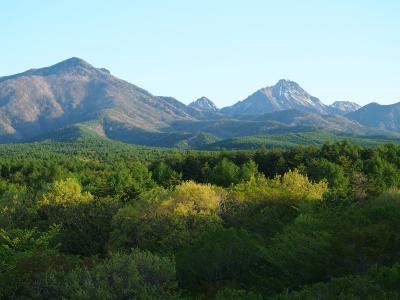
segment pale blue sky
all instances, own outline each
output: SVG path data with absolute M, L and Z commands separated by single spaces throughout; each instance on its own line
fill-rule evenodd
M 370 102 L 391 103 L 400 101 L 400 1 L 382 0 L 315 1 L 219 0 L 144 0 L 140 1 L 40 0 L 7 0 L 0 3 L 0 76 L 16 73 L 30 68 L 47 66 L 73 56 L 81 57 L 95 66 L 108 68 L 113 74 L 146 89 L 156 95 L 173 96 L 186 103 L 204 95 L 215 101 L 218 106 L 228 105 L 244 98 L 259 88 L 273 84 L 281 78 L 297 81 L 306 90 L 326 103 L 330 103 L 336 100 L 352 100 L 364 104 Z

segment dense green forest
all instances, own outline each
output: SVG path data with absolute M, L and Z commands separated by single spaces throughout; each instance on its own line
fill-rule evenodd
M 246 135 L 241 133 L 234 137 L 228 138 L 221 138 L 205 132 L 185 133 L 179 133 L 175 132 L 167 133 L 140 131 L 141 130 L 124 129 L 111 135 L 110 138 L 101 137 L 91 129 L 92 124 L 88 124 L 60 129 L 53 133 L 36 138 L 31 141 L 41 144 L 47 140 L 52 144 L 56 141 L 68 143 L 81 140 L 85 141 L 90 140 L 102 144 L 116 140 L 123 141 L 130 144 L 142 145 L 148 147 L 163 147 L 174 148 L 182 150 L 209 150 L 213 151 L 222 149 L 243 150 L 265 148 L 291 148 L 295 146 L 321 146 L 327 142 L 336 142 L 345 139 L 355 144 L 365 147 L 375 147 L 389 142 L 398 143 L 400 142 L 398 134 L 385 132 L 385 135 L 368 135 L 359 135 L 325 131 L 318 129 L 296 127 L 289 131 L 284 131 L 280 133 L 274 133 L 258 135 Z M 113 143 L 123 145 L 122 143 L 115 142 Z M 237 129 L 241 129 L 240 124 Z M 91 146 L 85 144 L 84 147 Z M 125 144 L 125 149 L 129 147 Z
M 299 146 L 286 149 L 228 150 L 202 152 L 140 147 L 118 143 L 94 141 L 52 142 L 0 146 L 0 299 L 269 299 L 400 299 L 400 146 L 391 143 L 366 147 L 343 141 L 316 146 Z
M 291 148 L 297 146 L 310 146 L 308 145 L 321 146 L 327 142 L 337 142 L 345 139 L 355 144 L 366 147 L 375 147 L 386 143 L 393 142 L 398 143 L 398 139 L 393 137 L 392 138 L 383 136 L 369 136 L 341 135 L 324 132 L 312 132 L 297 132 L 281 134 L 274 134 L 258 136 L 245 136 L 226 139 L 203 145 L 199 148 L 203 150 L 238 149 L 244 150 L 249 149 L 258 149 L 263 147 L 268 148 Z

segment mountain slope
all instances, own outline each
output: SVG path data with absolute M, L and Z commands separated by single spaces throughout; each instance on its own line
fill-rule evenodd
M 355 111 L 361 108 L 361 106 L 354 102 L 348 101 L 335 101 L 335 102 L 330 105 L 329 104 L 328 110 L 329 108 L 329 113 L 333 114 L 344 115 L 351 112 Z
M 357 134 L 363 134 L 370 133 L 371 129 L 359 124 L 359 123 L 341 116 L 335 115 L 323 115 L 316 113 L 304 111 L 296 110 L 287 110 L 283 111 L 280 111 L 256 117 L 255 120 L 262 121 L 262 120 L 275 121 L 283 123 L 292 127 L 303 126 L 308 126 L 312 128 L 334 132 L 350 133 Z
M 204 112 L 217 112 L 218 110 L 217 106 L 209 99 L 205 97 L 202 97 L 198 99 L 189 104 L 188 106 Z
M 263 114 L 283 110 L 294 109 L 320 113 L 327 113 L 327 107 L 317 98 L 310 95 L 295 82 L 287 80 L 280 80 L 276 85 L 260 89 L 248 97 L 244 100 L 237 103 L 232 106 L 221 109 L 221 112 L 230 116 L 244 115 Z
M 214 118 L 219 116 L 219 113 L 216 111 L 204 109 L 200 109 L 194 106 L 188 105 L 186 105 L 178 100 L 172 97 L 158 96 L 158 98 L 159 98 L 176 108 L 185 113 L 193 118 L 198 119 L 205 119 Z
M 213 135 L 219 138 L 229 138 L 252 135 L 275 134 L 279 133 L 284 134 L 292 132 L 314 132 L 322 130 L 326 132 L 345 134 L 388 136 L 398 137 L 395 133 L 388 132 L 380 129 L 375 129 L 362 125 L 357 122 L 338 115 L 323 115 L 315 113 L 297 110 L 286 110 L 260 115 L 251 115 L 241 119 L 235 118 L 222 118 L 214 120 L 195 120 L 177 121 L 172 123 L 168 130 L 171 132 L 183 132 L 190 133 L 205 132 Z
M 33 69 L 17 74 L 0 78 L 0 142 L 51 140 L 79 140 L 105 138 L 143 145 L 191 148 L 209 144 L 217 140 L 244 136 L 300 132 L 315 132 L 321 130 L 332 133 L 398 137 L 394 134 L 384 130 L 399 130 L 400 103 L 390 106 L 383 106 L 372 104 L 343 116 L 344 112 L 356 109 L 356 104 L 348 102 L 338 102 L 328 107 L 302 89 L 297 83 L 282 79 L 274 86 L 262 89 L 235 105 L 219 110 L 212 101 L 203 97 L 187 106 L 173 97 L 155 96 L 143 89 L 115 77 L 106 69 L 96 68 L 79 58 L 71 58 L 47 68 Z
M 4 141 L 31 138 L 62 127 L 91 120 L 97 120 L 101 123 L 105 119 L 148 130 L 156 130 L 176 120 L 189 120 L 194 118 L 186 110 L 163 99 L 152 95 L 148 92 L 134 85 L 113 76 L 105 69 L 98 69 L 78 58 L 71 58 L 50 67 L 39 69 L 33 69 L 23 73 L 0 78 L 0 139 Z
M 394 104 L 388 105 L 381 105 L 377 103 L 371 103 L 361 108 L 356 111 L 346 114 L 346 117 L 350 119 L 355 120 L 361 124 L 368 126 L 387 130 L 398 131 L 400 130 L 400 102 Z

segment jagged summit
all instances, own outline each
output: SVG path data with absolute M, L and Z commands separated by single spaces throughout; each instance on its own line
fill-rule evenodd
M 218 111 L 218 109 L 216 105 L 211 100 L 204 96 L 196 100 L 189 104 L 189 108 L 190 107 L 206 112 L 213 112 Z
M 288 79 L 280 79 L 273 87 L 276 89 L 284 89 L 288 90 L 295 89 L 302 89 L 299 84 L 295 82 Z
M 289 109 L 295 109 L 321 113 L 326 113 L 327 111 L 326 106 L 317 98 L 312 96 L 302 89 L 299 84 L 293 81 L 285 79 L 281 79 L 273 86 L 271 86 L 260 89 L 248 97 L 244 100 L 237 103 L 232 106 L 224 108 L 220 111 L 229 115 L 241 115 L 260 114 Z

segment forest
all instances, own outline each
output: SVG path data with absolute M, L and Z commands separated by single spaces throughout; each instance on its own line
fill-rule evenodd
M 357 145 L 345 140 L 316 146 L 298 146 L 285 149 L 190 151 L 138 147 L 117 143 L 91 141 L 68 143 L 54 142 L 0 145 L 0 299 L 210 299 L 281 300 L 306 299 L 400 299 L 400 145 L 389 143 L 371 147 Z

